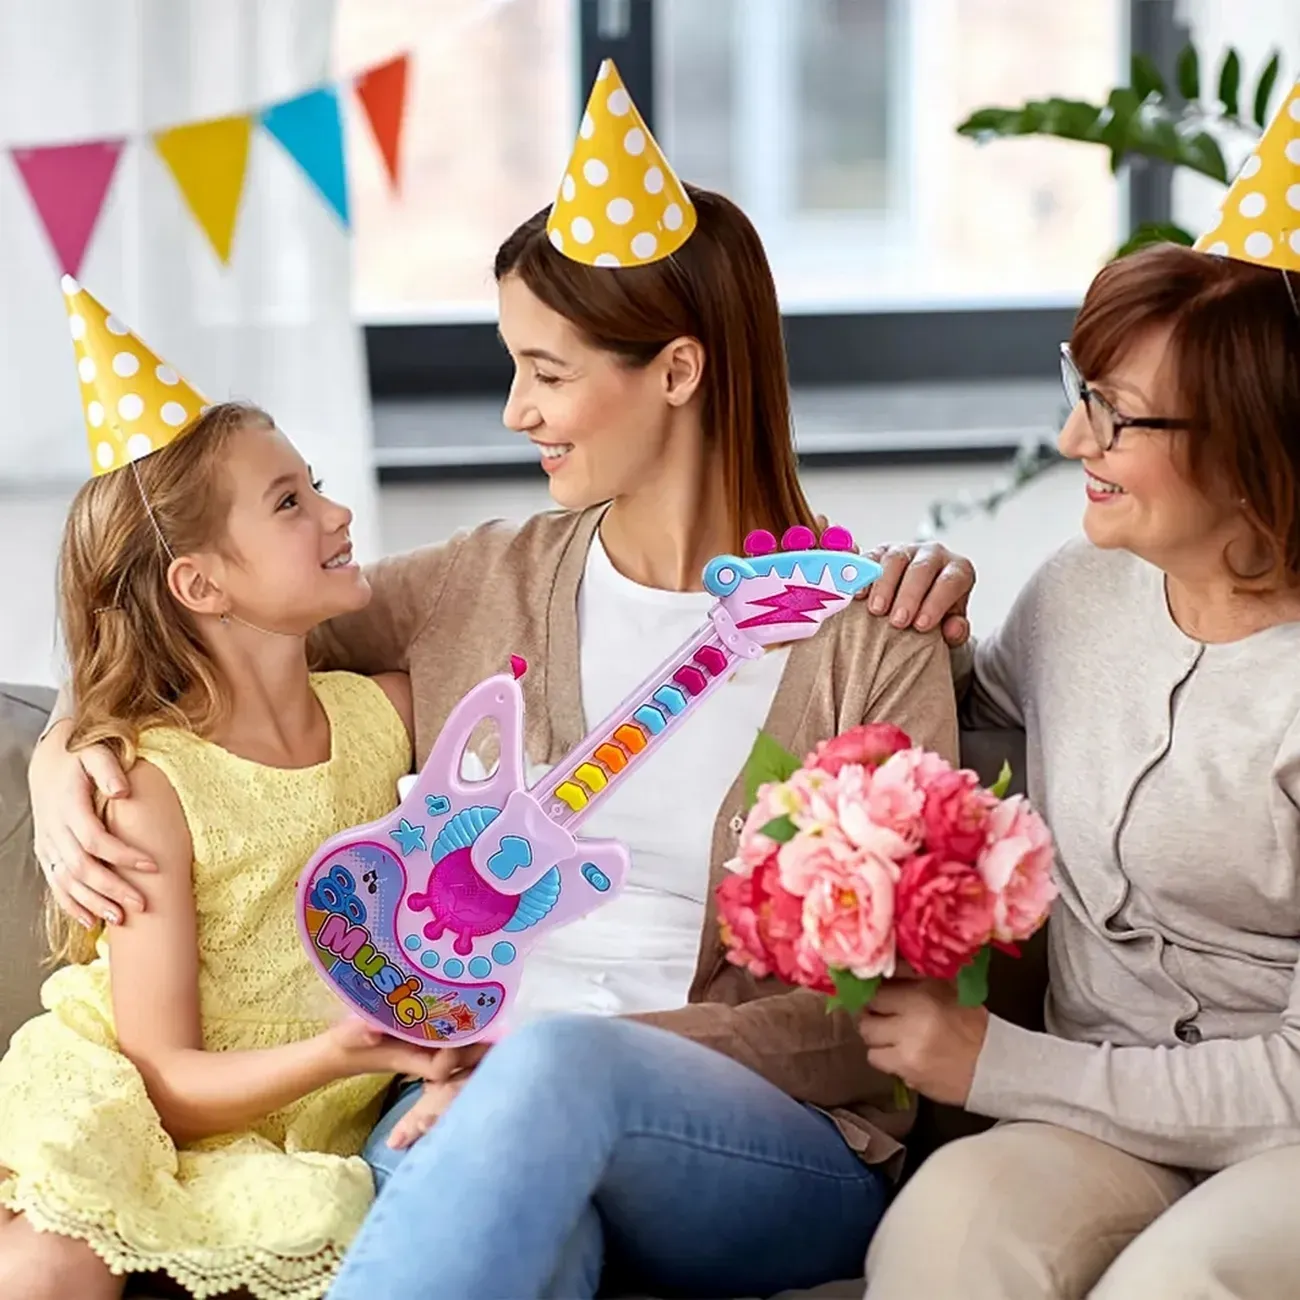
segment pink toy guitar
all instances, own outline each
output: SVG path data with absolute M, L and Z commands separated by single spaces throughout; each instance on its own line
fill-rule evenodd
M 524 786 L 522 660 L 511 656 L 512 675 L 495 675 L 471 690 L 453 710 L 412 789 L 391 816 L 330 838 L 315 854 L 299 879 L 297 912 L 301 938 L 323 978 L 353 1009 L 384 1032 L 419 1043 L 461 1044 L 501 1035 L 527 953 L 544 931 L 577 919 L 617 895 L 629 869 L 628 851 L 618 842 L 576 837 L 581 822 L 615 784 L 636 770 L 639 756 L 674 732 L 726 681 L 739 658 L 759 658 L 766 646 L 807 638 L 881 573 L 878 564 L 854 554 L 848 531 L 829 527 L 818 542 L 811 529 L 788 529 L 779 552 L 772 534 L 758 531 L 745 539 L 746 558 L 720 556 L 704 569 L 704 587 L 718 598 L 702 628 L 535 786 Z M 494 720 L 500 731 L 500 764 L 485 781 L 462 780 L 462 756 L 473 731 L 485 720 Z

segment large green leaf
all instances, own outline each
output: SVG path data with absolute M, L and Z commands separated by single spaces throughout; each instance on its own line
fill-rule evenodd
M 858 1016 L 875 995 L 881 982 L 879 977 L 867 980 L 861 979 L 848 970 L 831 969 L 829 973 L 836 990 L 836 995 L 828 1001 L 827 1011 L 842 1009 L 852 1016 Z
M 782 815 L 767 822 L 760 829 L 760 833 L 778 843 L 786 843 L 793 839 L 799 830 L 789 816 Z
M 1154 243 L 1175 243 L 1190 247 L 1194 242 L 1194 236 L 1183 228 L 1171 223 L 1142 223 L 1130 236 L 1114 254 L 1117 258 Z
M 1119 87 L 1110 92 L 1106 108 L 1099 119 L 1099 138 L 1110 150 L 1112 174 L 1117 172 L 1128 150 L 1133 119 L 1141 106 L 1141 99 L 1131 87 Z
M 1253 119 L 1262 131 L 1268 125 L 1269 103 L 1280 69 L 1280 53 L 1275 51 L 1261 73 L 1255 91 L 1253 107 Z
M 759 731 L 744 768 L 744 781 L 747 804 L 752 807 L 756 800 L 758 788 L 764 784 L 785 781 L 801 766 L 800 761 L 766 732 Z
M 1194 102 L 1200 98 L 1200 87 L 1199 57 L 1194 45 L 1188 43 L 1179 54 L 1176 66 L 1176 79 L 1179 92 L 1187 102 Z
M 1207 132 L 1192 123 L 1186 123 L 1179 129 L 1180 147 L 1176 162 L 1226 185 L 1228 180 L 1227 165 L 1217 140 Z
M 1239 53 L 1233 48 L 1229 47 L 1224 56 L 1220 70 L 1218 92 L 1218 97 L 1225 115 L 1234 118 L 1239 115 L 1239 97 L 1241 81 L 1241 63 Z
M 994 139 L 1028 135 L 1051 135 L 1059 138 L 1089 141 L 1098 139 L 1097 122 L 1103 111 L 1099 106 L 1083 101 L 1054 98 L 1040 101 L 1029 101 L 1019 108 L 993 107 L 978 110 L 957 127 L 958 133 L 984 143 Z
M 1140 53 L 1135 53 L 1131 59 L 1131 87 L 1143 101 L 1153 94 L 1163 97 L 1167 95 L 1167 88 L 1163 77 L 1150 58 Z
M 957 981 L 958 1002 L 962 1006 L 967 1007 L 983 1005 L 987 1001 L 988 993 L 988 974 L 992 948 L 986 945 L 972 960 L 958 972 Z

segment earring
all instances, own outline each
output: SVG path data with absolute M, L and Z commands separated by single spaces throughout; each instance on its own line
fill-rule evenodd
M 223 612 L 219 617 L 219 622 L 224 626 L 228 626 L 230 622 L 230 616 L 228 612 Z

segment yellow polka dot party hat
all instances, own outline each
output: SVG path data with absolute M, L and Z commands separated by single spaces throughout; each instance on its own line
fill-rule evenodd
M 174 441 L 207 404 L 206 400 L 73 278 L 65 276 L 62 282 L 76 358 L 93 472 L 96 476 L 113 471 Z
M 677 252 L 696 227 L 695 209 L 631 99 L 612 60 L 606 59 L 601 65 L 580 126 L 578 137 L 546 227 L 552 244 L 568 258 L 590 266 L 613 267 L 648 264 Z
M 1300 84 L 1298 80 L 1228 191 L 1215 224 L 1195 243 L 1197 250 L 1289 271 L 1300 271 Z

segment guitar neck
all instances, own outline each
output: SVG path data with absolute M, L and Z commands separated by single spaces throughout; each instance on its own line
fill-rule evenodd
M 725 645 L 711 620 L 634 690 L 530 791 L 553 822 L 573 831 L 620 781 L 636 768 L 641 757 L 674 732 L 725 681 L 739 657 Z

